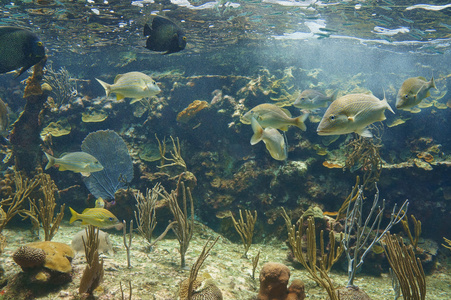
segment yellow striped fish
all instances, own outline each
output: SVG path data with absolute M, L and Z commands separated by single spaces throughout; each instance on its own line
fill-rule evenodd
M 122 226 L 122 223 L 120 223 L 116 216 L 106 209 L 102 208 L 87 208 L 80 214 L 78 213 L 70 207 L 69 208 L 72 216 L 70 220 L 70 224 L 77 220 L 82 220 L 82 225 L 89 224 L 101 228 L 109 228 L 114 227 L 119 230 Z
M 96 78 L 97 81 L 102 85 L 105 90 L 107 98 L 111 93 L 115 93 L 118 101 L 124 98 L 132 98 L 131 103 L 135 103 L 143 98 L 151 97 L 157 94 L 161 91 L 154 80 L 149 76 L 143 73 L 139 72 L 127 72 L 129 73 L 121 74 L 117 75 L 114 81 L 114 84 L 109 84 L 100 80 Z

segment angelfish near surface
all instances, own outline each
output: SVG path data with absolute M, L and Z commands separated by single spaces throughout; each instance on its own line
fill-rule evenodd
M 45 57 L 45 48 L 38 36 L 27 29 L 18 27 L 6 26 L 0 26 L 0 73 L 6 73 L 15 70 L 20 69 L 16 77 L 20 76 L 22 74 Z
M 144 27 L 144 36 L 148 36 L 145 48 L 146 48 L 152 51 L 165 52 L 164 54 L 168 54 L 178 52 L 185 49 L 187 40 L 185 34 L 182 29 L 169 19 L 159 16 L 155 16 L 150 27 L 147 22 Z
M 384 112 L 387 109 L 394 113 L 392 109 L 389 105 L 386 99 L 380 100 L 372 94 L 348 94 L 333 101 L 327 109 L 317 129 L 318 135 L 337 135 L 350 133 L 354 132 L 365 137 L 372 137 L 371 133 L 367 128 L 368 125 L 378 121 L 382 121 L 386 119 Z
M 143 98 L 154 96 L 160 92 L 161 90 L 153 79 L 149 76 L 143 73 L 139 72 L 130 72 L 123 74 L 119 74 L 116 76 L 113 84 L 109 84 L 101 80 L 96 78 L 96 79 L 102 86 L 105 90 L 107 98 L 111 93 L 115 93 L 118 101 L 124 98 L 132 98 L 131 104 L 135 103 Z

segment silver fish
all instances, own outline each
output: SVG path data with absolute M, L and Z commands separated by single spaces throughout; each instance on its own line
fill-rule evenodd
M 45 170 L 46 170 L 55 165 L 59 166 L 59 171 L 63 171 L 68 170 L 75 172 L 79 172 L 87 176 L 93 172 L 97 172 L 103 170 L 103 167 L 97 159 L 93 156 L 87 153 L 83 152 L 74 152 L 63 155 L 61 158 L 56 158 L 46 152 L 45 154 L 48 160 Z
M 252 116 L 256 119 L 261 127 L 265 128 L 269 127 L 286 131 L 290 125 L 298 127 L 305 132 L 306 128 L 304 122 L 308 116 L 308 114 L 304 114 L 295 118 L 292 118 L 290 113 L 286 110 L 279 107 L 273 104 L 268 103 L 264 103 L 257 106 L 253 108 L 249 111 L 241 118 L 241 122 L 245 124 L 251 124 Z
M 286 160 L 287 156 L 287 146 L 284 138 L 280 132 L 276 129 L 269 127 L 264 129 L 253 116 L 251 119 L 251 124 L 254 134 L 251 139 L 250 144 L 254 145 L 263 140 L 267 149 L 272 157 L 277 160 L 282 160 L 280 161 Z
M 320 135 L 334 135 L 345 134 L 355 132 L 364 137 L 372 137 L 371 133 L 366 127 L 371 124 L 378 121 L 382 121 L 386 119 L 384 113 L 387 108 L 393 113 L 394 113 L 392 109 L 385 98 L 381 100 L 374 96 L 369 94 L 348 94 L 333 101 L 326 111 L 317 129 L 317 133 Z
M 107 98 L 111 93 L 116 93 L 117 100 L 120 100 L 124 98 L 132 98 L 131 104 L 136 102 L 144 98 L 150 97 L 157 94 L 162 91 L 157 85 L 155 81 L 149 76 L 143 73 L 139 72 L 128 72 L 130 73 L 121 74 L 117 75 L 114 81 L 114 84 L 109 84 L 100 80 L 96 78 L 97 81 L 102 85 L 105 90 Z
M 429 90 L 432 88 L 436 88 L 435 82 L 433 76 L 429 82 L 423 77 L 412 77 L 414 78 L 409 78 L 403 82 L 403 83 L 397 94 L 396 108 L 398 109 L 407 110 L 414 106 L 419 104 L 423 99 L 430 96 Z
M 333 101 L 336 97 L 336 91 L 333 95 L 329 96 L 328 96 L 318 91 L 310 89 L 308 89 L 303 91 L 295 101 L 293 104 L 295 107 L 303 109 L 315 109 L 323 107 L 327 107 L 328 103 Z

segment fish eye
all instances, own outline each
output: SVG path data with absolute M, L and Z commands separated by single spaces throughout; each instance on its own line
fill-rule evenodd
M 332 115 L 328 118 L 332 121 L 335 120 L 335 115 Z
M 185 41 L 186 41 L 186 37 L 184 35 L 182 39 Z
M 38 43 L 37 41 L 37 46 L 41 47 L 42 45 L 43 47 L 43 44 L 40 40 Z
M 404 97 L 407 99 L 408 98 L 408 94 L 407 93 Z
M 109 217 L 109 221 L 113 221 L 113 218 L 111 217 Z

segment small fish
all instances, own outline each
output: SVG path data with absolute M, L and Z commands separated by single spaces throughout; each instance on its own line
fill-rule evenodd
M 42 42 L 37 35 L 26 29 L 18 27 L 4 26 L 0 26 L 0 73 L 6 73 L 20 68 L 16 77 L 20 76 L 32 66 L 36 64 L 44 58 L 45 54 L 45 49 Z
M 100 197 L 96 199 L 95 204 L 95 208 L 104 208 L 105 206 L 105 200 L 102 200 L 104 199 Z
M 70 220 L 70 224 L 77 220 L 82 220 L 82 225 L 89 224 L 101 228 L 109 228 L 114 227 L 118 229 L 122 228 L 122 223 L 120 223 L 116 216 L 106 209 L 102 208 L 87 208 L 80 214 L 78 213 L 70 207 L 69 208 L 72 215 Z
M 423 77 L 412 77 L 405 80 L 399 90 L 397 95 L 396 108 L 404 110 L 409 109 L 418 104 L 425 98 L 430 96 L 429 90 L 432 88 L 436 88 L 435 82 L 433 76 L 429 82 Z
M 384 113 L 387 108 L 394 113 L 392 109 L 385 98 L 381 100 L 374 96 L 369 94 L 348 94 L 333 101 L 326 111 L 317 129 L 317 133 L 320 135 L 332 135 L 345 134 L 355 132 L 364 137 L 372 137 L 371 133 L 366 127 L 371 124 L 378 121 L 382 121 L 386 119 Z
M 7 136 L 8 134 L 8 128 L 9 124 L 8 113 L 7 105 L 5 104 L 1 98 L 0 99 L 0 135 L 3 136 Z
M 60 158 L 56 158 L 47 153 L 45 153 L 48 160 L 45 170 L 46 170 L 55 165 L 59 166 L 59 171 L 63 171 L 68 170 L 75 172 L 79 172 L 83 175 L 88 176 L 93 172 L 97 172 L 103 170 L 103 167 L 97 159 L 91 155 L 87 153 L 83 152 L 73 152 L 64 155 Z
M 261 141 L 262 139 L 266 146 L 266 147 L 270 154 L 274 159 L 283 161 L 287 159 L 287 146 L 284 138 L 280 132 L 276 129 L 268 127 L 264 129 L 253 116 L 251 119 L 251 124 L 254 134 L 251 139 L 250 144 L 254 145 Z
M 102 85 L 105 90 L 107 98 L 111 93 L 115 93 L 118 101 L 124 98 L 132 98 L 131 104 L 132 104 L 144 98 L 150 97 L 157 94 L 162 91 L 157 85 L 155 81 L 149 76 L 143 73 L 139 72 L 128 72 L 130 73 L 121 74 L 117 75 L 114 81 L 114 84 L 109 84 L 100 80 L 96 78 L 97 81 Z
M 251 124 L 252 116 L 256 119 L 261 127 L 265 128 L 269 127 L 286 131 L 290 125 L 298 127 L 302 130 L 306 132 L 306 127 L 304 123 L 309 114 L 304 114 L 296 118 L 292 118 L 290 112 L 277 106 L 273 104 L 265 103 L 266 104 L 261 104 L 255 107 L 249 111 L 241 118 L 241 122 L 245 124 Z
M 295 101 L 293 104 L 295 107 L 303 109 L 315 109 L 323 107 L 327 107 L 328 103 L 334 101 L 336 97 L 336 92 L 332 95 L 331 96 L 327 96 L 324 94 L 318 91 L 310 89 L 308 89 L 303 91 Z
M 175 23 L 168 19 L 160 16 L 156 16 L 152 21 L 152 28 L 146 23 L 144 27 L 144 36 L 148 36 L 145 48 L 149 49 L 149 50 L 161 52 L 166 51 L 164 54 L 168 54 L 178 52 L 186 48 L 187 39 L 184 33 Z

